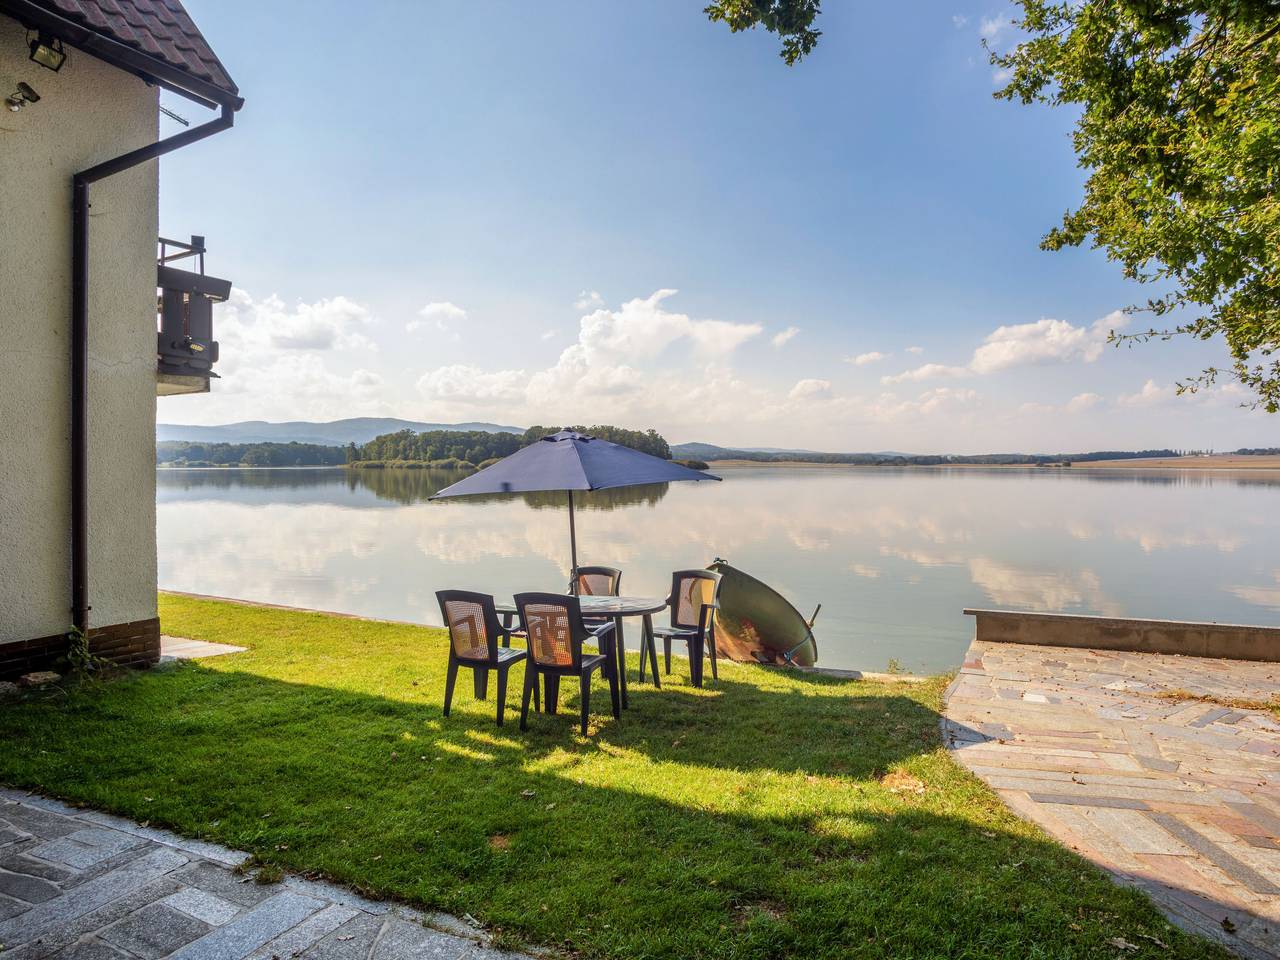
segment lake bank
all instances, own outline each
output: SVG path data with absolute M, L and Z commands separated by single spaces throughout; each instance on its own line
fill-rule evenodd
M 1280 470 L 1280 456 L 1242 456 L 1229 454 L 1200 457 L 1136 459 L 1079 462 L 1072 466 L 1050 464 L 1042 466 L 1026 463 L 1009 464 L 979 463 L 903 464 L 893 462 L 878 464 L 865 464 L 795 461 L 718 460 L 709 462 L 709 468 L 745 467 L 803 469 L 828 469 L 833 468 L 869 470 L 898 469 L 912 470 L 977 469 L 1045 471 L 1106 469 L 1115 470 L 1256 470 L 1271 471 Z

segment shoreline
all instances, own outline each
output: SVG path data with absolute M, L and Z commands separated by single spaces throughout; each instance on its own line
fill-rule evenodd
M 709 469 L 746 467 L 879 470 L 886 469 L 937 470 L 952 469 L 1022 470 L 1040 472 L 1074 472 L 1101 469 L 1112 470 L 1221 471 L 1280 471 L 1280 455 L 1241 456 L 1227 454 L 1203 457 L 1164 458 L 1090 461 L 1077 462 L 1073 466 L 1025 464 L 968 463 L 918 464 L 866 464 L 795 461 L 718 460 L 709 462 Z
M 1071 466 L 1058 465 L 975 463 L 909 464 L 867 464 L 780 460 L 763 461 L 735 459 L 708 461 L 708 470 L 745 467 L 828 470 L 833 469 L 877 470 L 890 469 L 931 470 L 1019 470 L 1039 472 L 1075 472 L 1095 470 L 1234 471 L 1271 472 L 1280 471 L 1280 455 L 1239 456 L 1228 454 L 1202 457 L 1135 459 L 1079 462 Z M 165 463 L 156 465 L 157 470 L 189 470 L 212 471 L 245 470 L 327 470 L 352 469 L 350 464 L 274 466 L 252 466 L 237 464 L 209 466 L 190 466 Z M 464 473 L 468 468 L 422 466 L 367 460 L 378 465 L 367 469 L 447 470 Z

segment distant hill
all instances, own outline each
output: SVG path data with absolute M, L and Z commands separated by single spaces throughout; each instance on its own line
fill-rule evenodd
M 821 452 L 805 449 L 795 449 L 764 447 L 745 447 L 729 448 L 702 442 L 691 442 L 671 445 L 672 456 L 678 459 L 717 460 L 740 459 L 786 459 L 790 457 L 808 457 L 826 455 Z M 882 454 L 887 457 L 896 454 Z
M 263 421 L 249 421 L 212 426 L 172 424 L 156 424 L 156 441 L 184 441 L 206 443 L 284 443 L 293 442 L 345 447 L 348 443 L 365 444 L 378 436 L 407 429 L 417 432 L 444 430 L 523 434 L 524 428 L 480 422 L 448 424 L 410 421 L 396 418 L 352 418 L 323 423 L 300 421 L 274 423 Z
M 1062 465 L 1142 458 L 1172 458 L 1180 455 L 1172 450 L 1122 451 L 1102 451 L 1060 454 L 1032 454 L 1012 453 L 979 455 L 909 454 L 889 451 L 857 453 L 831 453 L 802 450 L 782 450 L 771 448 L 727 448 L 705 443 L 695 442 L 671 445 L 672 457 L 710 462 L 729 460 L 742 460 L 756 462 L 905 466 L 988 465 Z

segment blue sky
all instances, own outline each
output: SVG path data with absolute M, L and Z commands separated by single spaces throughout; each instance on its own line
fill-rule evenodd
M 187 0 L 187 7 L 238 82 L 247 101 L 234 130 L 163 160 L 162 233 L 207 235 L 210 271 L 234 280 L 238 292 L 217 318 L 223 377 L 211 395 L 160 400 L 159 418 L 172 423 L 381 415 L 444 421 L 487 419 L 508 423 L 604 421 L 661 429 L 670 439 L 843 450 L 894 449 L 958 452 L 1280 444 L 1274 419 L 1242 410 L 1232 389 L 1192 399 L 1172 397 L 1173 380 L 1225 359 L 1222 344 L 1156 344 L 1118 351 L 1101 343 L 1119 308 L 1146 296 L 1096 251 L 1040 252 L 1038 240 L 1078 198 L 1082 177 L 1070 149 L 1071 116 L 992 100 L 996 83 L 979 41 L 1013 42 L 1007 5 L 828 2 L 820 47 L 798 67 L 786 68 L 767 33 L 736 35 L 706 21 L 696 0 L 641 3 L 391 2 L 306 4 Z M 194 120 L 199 109 L 166 95 L 165 103 Z

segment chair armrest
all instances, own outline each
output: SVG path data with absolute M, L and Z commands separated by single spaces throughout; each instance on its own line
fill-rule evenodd
M 704 634 L 711 625 L 714 616 L 714 612 L 718 609 L 718 603 L 714 601 L 702 603 L 699 615 L 699 632 Z

